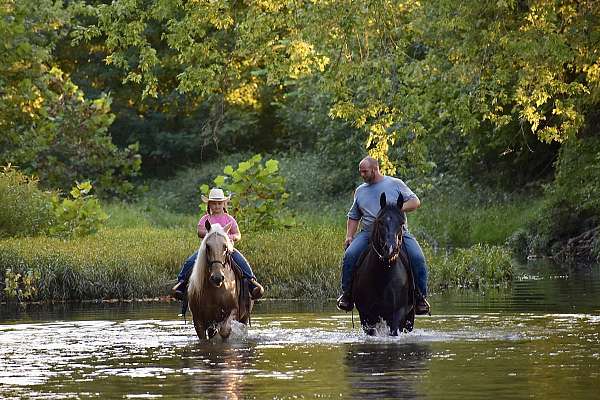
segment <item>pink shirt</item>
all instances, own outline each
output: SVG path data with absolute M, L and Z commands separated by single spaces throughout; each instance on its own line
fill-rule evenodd
M 222 213 L 224 214 L 212 215 L 206 214 L 201 217 L 198 223 L 197 228 L 198 232 L 202 232 L 206 233 L 205 222 L 207 219 L 212 224 L 217 223 L 224 227 L 230 223 L 231 227 L 228 233 L 230 237 L 234 235 L 239 233 L 239 229 L 235 218 L 230 215 L 226 213 Z

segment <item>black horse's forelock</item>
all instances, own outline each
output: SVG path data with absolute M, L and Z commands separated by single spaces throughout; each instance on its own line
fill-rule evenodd
M 374 221 L 373 226 L 373 230 L 379 232 L 382 228 L 386 228 L 383 218 L 388 212 L 395 216 L 399 219 L 398 228 L 397 232 L 401 231 L 402 227 L 403 227 L 406 221 L 404 212 L 399 209 L 395 206 L 389 204 L 380 210 L 377 216 Z

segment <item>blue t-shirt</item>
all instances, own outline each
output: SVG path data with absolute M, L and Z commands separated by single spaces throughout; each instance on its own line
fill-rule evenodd
M 407 185 L 401 179 L 385 176 L 383 180 L 372 184 L 364 183 L 357 187 L 355 191 L 353 204 L 348 213 L 348 218 L 355 220 L 361 220 L 363 230 L 370 231 L 373 223 L 380 210 L 380 196 L 383 191 L 386 195 L 386 200 L 388 204 L 396 204 L 400 193 L 403 195 L 404 201 L 417 197 Z

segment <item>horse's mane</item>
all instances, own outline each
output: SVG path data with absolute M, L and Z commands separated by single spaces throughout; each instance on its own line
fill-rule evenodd
M 233 249 L 233 245 L 227 233 L 221 225 L 217 223 L 211 224 L 211 228 L 202 241 L 198 251 L 196 259 L 190 278 L 188 286 L 188 293 L 189 297 L 201 297 L 207 280 L 207 269 L 208 267 L 206 257 L 206 248 L 208 239 L 215 235 L 222 236 L 225 240 L 228 248 L 231 252 Z

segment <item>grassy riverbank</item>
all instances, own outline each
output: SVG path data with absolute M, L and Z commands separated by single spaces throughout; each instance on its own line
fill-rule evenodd
M 198 184 L 209 182 L 223 169 L 223 161 L 216 161 L 197 169 L 184 170 L 168 180 L 150 182 L 148 193 L 136 203 L 104 203 L 103 208 L 110 216 L 107 223 L 97 234 L 71 239 L 51 238 L 42 236 L 0 239 L 0 301 L 24 300 L 47 301 L 152 298 L 167 296 L 182 263 L 200 245 L 194 233 L 198 215 Z M 408 182 L 422 198 L 423 207 L 408 216 L 410 228 L 423 247 L 429 266 L 429 287 L 432 294 L 448 287 L 478 288 L 504 284 L 512 278 L 514 262 L 505 244 L 509 237 L 533 215 L 539 206 L 535 197 L 506 193 L 499 194 L 446 178 L 430 182 Z M 291 159 L 282 158 L 281 171 L 288 179 L 289 205 L 296 218 L 296 227 L 252 232 L 251 227 L 242 226 L 243 239 L 237 246 L 246 255 L 271 298 L 330 298 L 338 295 L 346 210 L 352 201 L 352 191 L 342 191 L 337 197 L 314 189 L 327 187 L 327 171 L 316 167 L 319 158 L 309 154 Z
M 8 287 L 17 274 L 31 279 L 27 285 L 20 279 L 21 298 L 25 295 L 27 289 L 33 289 L 31 300 L 42 301 L 153 298 L 167 295 L 182 262 L 198 245 L 194 232 L 196 217 L 192 215 L 169 214 L 150 207 L 123 205 L 111 205 L 108 209 L 113 219 L 110 225 L 97 234 L 71 240 L 41 237 L 0 240 L 0 279 Z M 267 288 L 269 298 L 330 298 L 338 295 L 339 281 L 339 264 L 342 254 L 341 244 L 344 233 L 344 215 L 319 219 L 307 213 L 300 218 L 305 222 L 293 228 L 245 234 L 238 246 L 254 266 L 255 271 Z M 478 287 L 504 283 L 512 277 L 511 255 L 503 247 L 485 244 L 452 251 L 437 249 L 422 241 L 430 269 L 429 285 L 433 293 L 449 286 Z M 4 290 L 1 300 L 6 301 L 12 294 Z

